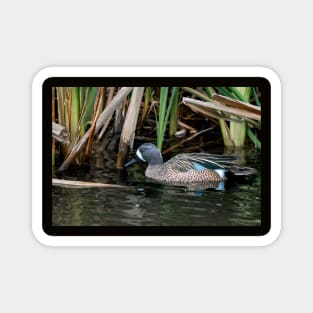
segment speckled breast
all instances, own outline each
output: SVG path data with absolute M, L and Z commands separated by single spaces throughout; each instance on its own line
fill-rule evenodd
M 219 174 L 213 171 L 205 169 L 198 171 L 194 170 L 182 171 L 178 171 L 175 168 L 167 167 L 162 164 L 158 165 L 150 166 L 146 169 L 145 176 L 162 182 L 183 183 L 188 183 L 210 181 L 221 181 L 226 179 L 220 177 Z

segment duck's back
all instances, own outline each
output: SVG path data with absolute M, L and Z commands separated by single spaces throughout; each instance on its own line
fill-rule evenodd
M 158 181 L 184 183 L 208 181 L 220 181 L 225 179 L 224 172 L 228 166 L 234 162 L 238 158 L 231 156 L 227 156 L 202 153 L 186 153 L 184 154 L 179 154 L 163 164 L 151 165 L 147 168 L 145 175 L 148 177 Z

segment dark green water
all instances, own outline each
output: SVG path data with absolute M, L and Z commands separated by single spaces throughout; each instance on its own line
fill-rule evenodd
M 246 156 L 246 165 L 258 169 L 258 174 L 252 177 L 226 181 L 224 188 L 210 188 L 203 190 L 199 188 L 190 188 L 179 186 L 170 186 L 148 182 L 144 179 L 144 165 L 136 165 L 127 172 L 119 172 L 114 169 L 114 161 L 106 160 L 101 166 L 92 160 L 89 170 L 78 170 L 66 173 L 63 179 L 101 182 L 122 185 L 126 188 L 68 188 L 53 186 L 52 198 L 53 216 L 53 225 L 58 226 L 196 226 L 259 226 L 261 219 L 261 193 L 260 160 L 259 155 L 254 153 Z M 105 167 L 100 169 L 96 167 Z

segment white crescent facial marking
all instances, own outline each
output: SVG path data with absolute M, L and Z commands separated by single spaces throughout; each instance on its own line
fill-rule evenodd
M 138 150 L 140 149 L 137 149 L 136 154 L 137 156 L 140 160 L 145 162 L 145 160 L 142 155 L 140 151 Z

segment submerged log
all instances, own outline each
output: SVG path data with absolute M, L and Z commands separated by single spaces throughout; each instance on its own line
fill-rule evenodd
M 76 181 L 59 179 L 53 178 L 52 181 L 52 185 L 66 187 L 79 187 L 83 188 L 100 187 L 119 188 L 129 188 L 129 186 L 125 186 L 112 184 L 109 184 L 94 182 Z

